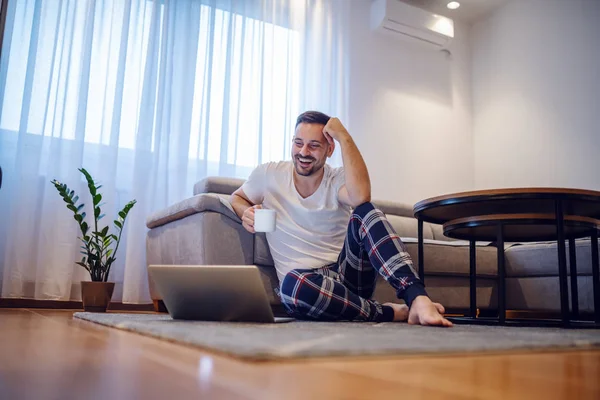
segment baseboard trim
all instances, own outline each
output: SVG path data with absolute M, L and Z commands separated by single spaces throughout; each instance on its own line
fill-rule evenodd
M 10 298 L 0 298 L 0 308 L 32 308 L 55 309 L 83 309 L 82 301 L 67 301 L 45 300 L 30 299 Z M 108 310 L 133 311 L 153 311 L 153 304 L 132 304 L 117 302 L 111 302 L 108 307 Z
M 163 301 L 164 300 L 153 300 L 153 305 L 152 303 L 153 309 L 153 311 L 159 313 L 167 313 L 168 311 Z

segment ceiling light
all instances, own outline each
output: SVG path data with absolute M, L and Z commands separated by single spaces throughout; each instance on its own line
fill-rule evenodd
M 452 1 L 447 4 L 447 8 L 451 9 L 452 10 L 456 9 L 460 7 L 460 3 L 456 1 Z

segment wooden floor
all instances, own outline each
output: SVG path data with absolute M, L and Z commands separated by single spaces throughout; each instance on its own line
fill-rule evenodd
M 467 398 L 472 399 L 600 399 L 600 351 L 516 353 L 478 355 L 422 356 L 384 358 L 343 358 L 308 361 L 251 363 L 83 321 L 72 319 L 73 310 L 1 309 L 0 314 L 0 399 L 184 399 L 188 398 L 311 399 L 371 399 L 386 398 L 409 399 Z

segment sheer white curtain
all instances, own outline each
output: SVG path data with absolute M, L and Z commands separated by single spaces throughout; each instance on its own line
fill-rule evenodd
M 347 2 L 332 0 L 311 1 L 297 0 L 9 0 L 0 71 L 0 165 L 4 170 L 4 183 L 0 193 L 0 273 L 2 296 L 60 300 L 79 300 L 79 281 L 89 279 L 87 272 L 73 262 L 79 258 L 78 227 L 50 181 L 54 179 L 68 183 L 89 206 L 89 192 L 77 168 L 85 167 L 102 186 L 104 221 L 111 221 L 128 200 L 138 200 L 126 222 L 125 233 L 109 280 L 117 283 L 113 300 L 132 303 L 149 302 L 145 255 L 146 215 L 191 195 L 193 183 L 209 175 L 244 177 L 259 163 L 288 158 L 295 116 L 306 109 L 316 109 L 344 118 L 346 99 L 345 35 Z

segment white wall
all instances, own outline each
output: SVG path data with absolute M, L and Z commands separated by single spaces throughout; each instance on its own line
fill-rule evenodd
M 352 4 L 350 19 L 349 121 L 348 126 L 364 157 L 370 173 L 374 198 L 398 201 L 412 204 L 424 198 L 449 192 L 472 189 L 474 183 L 470 104 L 470 64 L 469 45 L 464 27 L 458 25 L 451 60 L 442 53 L 409 43 L 403 42 L 369 30 L 369 0 L 354 0 Z
M 493 14 L 489 19 L 479 22 L 472 31 L 473 45 L 473 122 L 475 169 L 475 183 L 477 188 L 524 186 L 552 186 L 600 189 L 600 0 L 514 0 Z

